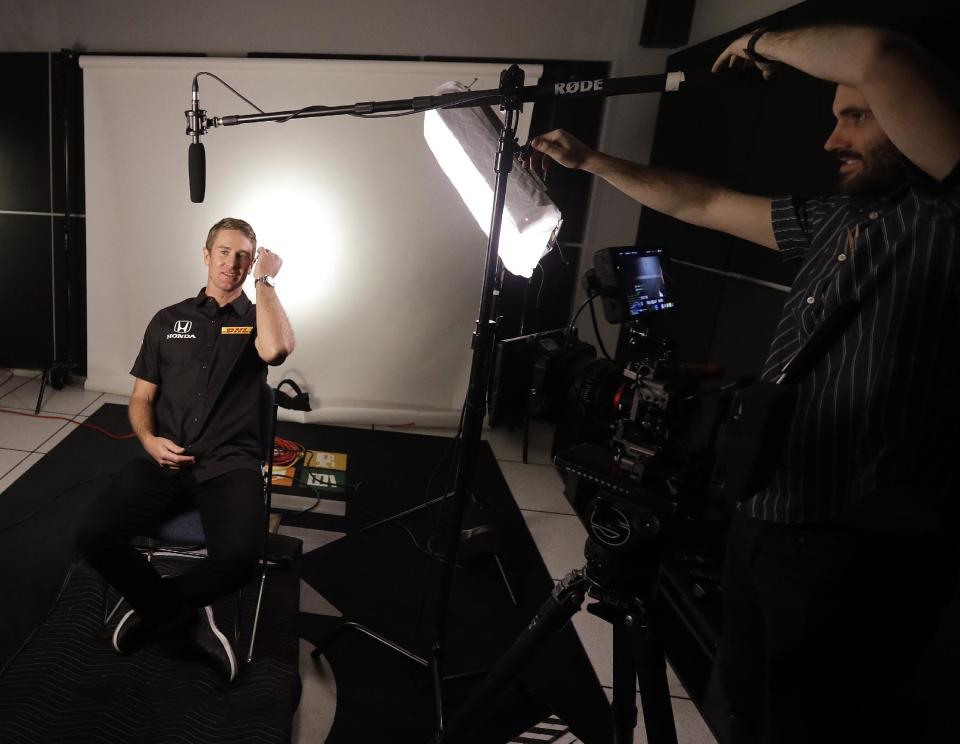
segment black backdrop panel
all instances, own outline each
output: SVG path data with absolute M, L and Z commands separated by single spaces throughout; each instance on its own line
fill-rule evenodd
M 712 340 L 709 358 L 726 369 L 725 379 L 731 381 L 748 374 L 754 374 L 762 368 L 769 346 L 774 334 L 786 296 L 783 292 L 746 282 L 735 281 L 723 281 L 722 293 L 716 323 L 716 332 Z M 749 333 L 744 333 L 744 329 L 749 329 Z
M 2 291 L 0 295 L 0 317 L 2 321 L 2 342 L 0 346 L 0 366 L 12 366 L 42 368 L 52 358 L 51 337 L 52 319 L 51 240 L 50 219 L 32 216 L 0 214 L 0 244 L 2 248 L 4 265 Z
M 15 211 L 48 212 L 50 208 L 50 158 L 48 54 L 27 54 L 1 53 L 0 58 L 0 77 L 3 81 L 4 94 L 0 99 L 0 210 Z
M 715 330 L 715 323 L 722 296 L 723 277 L 700 269 L 673 262 L 664 264 L 665 279 L 673 294 L 676 309 L 658 314 L 655 318 L 655 331 L 658 336 L 678 341 L 677 351 L 681 361 L 707 359 Z
M 77 373 L 85 372 L 85 247 L 81 73 L 74 54 L 0 53 L 0 75 L 7 93 L 0 101 L 0 260 L 7 269 L 0 273 L 0 304 L 5 320 L 0 345 L 0 365 L 23 368 L 44 368 L 56 361 Z M 72 214 L 68 241 L 62 216 L 67 210 Z

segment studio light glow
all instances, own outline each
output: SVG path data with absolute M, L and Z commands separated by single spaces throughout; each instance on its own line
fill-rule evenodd
M 277 280 L 283 291 L 283 302 L 293 317 L 303 311 L 335 306 L 342 282 L 342 264 L 343 242 L 342 218 L 331 195 L 321 188 L 316 177 L 293 173 L 264 173 L 251 188 L 236 198 L 236 212 L 252 225 L 257 234 L 258 244 L 278 253 L 283 259 L 283 266 Z M 244 289 L 252 297 L 254 292 L 252 271 Z
M 484 233 L 488 236 L 494 198 L 495 164 L 499 135 L 491 121 L 477 108 L 451 108 L 427 111 L 424 120 L 424 136 L 435 157 Z M 509 177 L 499 245 L 499 256 L 507 270 L 516 275 L 530 277 L 542 256 L 548 252 L 562 221 L 560 212 L 529 173 L 521 168 L 515 167 Z M 438 88 L 435 95 L 467 91 L 459 82 L 448 82 Z

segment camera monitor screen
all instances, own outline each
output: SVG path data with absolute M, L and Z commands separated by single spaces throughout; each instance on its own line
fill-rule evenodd
M 654 312 L 674 307 L 673 303 L 667 294 L 662 269 L 659 250 L 651 251 L 642 251 L 638 249 L 622 250 L 616 258 L 618 271 L 622 279 L 629 315 L 635 317 L 647 312 Z
M 594 257 L 595 270 L 602 288 L 605 313 L 609 322 L 624 322 L 646 314 L 674 308 L 674 302 L 665 282 L 661 262 L 662 251 L 658 249 L 643 249 L 635 247 L 618 247 L 599 250 Z

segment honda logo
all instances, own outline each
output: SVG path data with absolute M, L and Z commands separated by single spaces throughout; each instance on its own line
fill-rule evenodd
M 184 320 L 179 320 L 174 322 L 174 329 L 172 333 L 168 333 L 166 337 L 168 339 L 197 339 L 196 335 L 190 333 L 192 326 L 192 321 Z

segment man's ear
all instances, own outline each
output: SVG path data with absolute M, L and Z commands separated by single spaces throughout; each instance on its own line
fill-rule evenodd
M 202 252 L 204 263 L 205 266 L 209 266 L 210 252 L 205 245 L 201 250 Z

